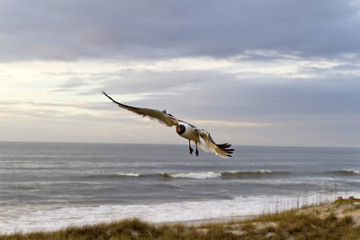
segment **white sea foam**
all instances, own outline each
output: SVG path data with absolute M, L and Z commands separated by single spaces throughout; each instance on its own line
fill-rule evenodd
M 342 171 L 346 172 L 360 175 L 360 169 L 345 169 Z
M 271 173 L 274 171 L 265 169 L 260 169 L 260 170 L 244 171 L 240 170 L 236 171 L 237 170 L 233 171 L 225 172 L 226 173 L 231 173 L 233 174 L 242 173 L 246 174 L 244 173 Z
M 213 171 L 205 172 L 199 172 L 179 173 L 165 173 L 168 175 L 175 178 L 187 178 L 200 179 L 204 179 L 219 178 L 224 174 L 238 174 L 245 173 L 243 174 L 250 173 L 248 174 L 259 173 L 261 174 L 266 173 L 271 173 L 274 171 L 270 170 L 254 170 L 252 171 L 239 171 L 219 172 L 211 172 Z
M 256 170 L 253 172 L 266 173 L 271 173 L 274 171 L 270 170 L 265 170 L 267 169 L 263 170 L 257 170 L 256 172 Z
M 176 178 L 185 178 L 202 179 L 217 178 L 221 177 L 221 173 L 209 172 L 191 172 L 187 173 L 168 173 L 169 176 Z
M 312 204 L 329 201 L 333 201 L 338 197 L 333 194 L 309 194 L 305 196 L 258 196 L 254 197 L 250 196 L 240 196 L 230 200 L 219 200 L 197 201 L 169 203 L 146 205 L 107 205 L 88 207 L 69 207 L 53 209 L 38 209 L 26 210 L 26 208 L 15 208 L 1 209 L 0 220 L 0 233 L 7 234 L 17 232 L 52 231 L 60 229 L 69 226 L 81 226 L 81 225 L 122 220 L 126 218 L 137 218 L 147 221 L 156 223 L 198 220 L 203 220 L 217 218 L 229 218 L 242 216 L 255 215 L 286 210 Z M 349 193 L 355 195 L 359 195 L 359 193 Z
M 137 173 L 127 173 L 117 172 L 119 173 L 115 173 L 120 176 L 131 177 L 138 177 L 141 175 Z

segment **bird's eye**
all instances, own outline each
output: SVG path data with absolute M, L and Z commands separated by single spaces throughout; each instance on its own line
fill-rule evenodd
M 178 125 L 176 128 L 176 132 L 181 135 L 182 134 L 184 133 L 186 129 L 185 130 L 185 126 L 181 125 Z

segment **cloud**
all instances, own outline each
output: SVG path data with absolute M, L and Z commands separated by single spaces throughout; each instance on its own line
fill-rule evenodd
M 30 132 L 41 131 L 42 123 L 49 130 L 61 125 L 62 132 L 56 129 L 55 133 L 65 132 L 68 126 L 81 126 L 81 131 L 70 137 L 87 140 L 101 136 L 101 141 L 108 139 L 123 141 L 130 140 L 141 141 L 135 137 L 144 133 L 143 142 L 153 138 L 155 142 L 167 142 L 167 132 L 128 112 L 118 108 L 100 93 L 105 90 L 118 101 L 134 106 L 164 109 L 178 117 L 217 133 L 220 138 L 241 144 L 269 144 L 273 143 L 303 145 L 321 142 L 325 145 L 356 145 L 350 141 L 359 139 L 353 134 L 359 130 L 360 102 L 359 70 L 360 14 L 358 1 L 303 1 L 297 0 L 223 1 L 218 0 L 182 1 L 109 0 L 101 1 L 49 1 L 45 2 L 12 0 L 0 2 L 0 13 L 2 20 L 0 27 L 0 80 L 2 84 L 0 104 L 2 126 L 11 126 L 12 120 L 18 124 L 13 130 L 26 125 Z M 105 129 L 110 126 L 124 135 L 129 125 L 132 132 L 124 137 L 118 136 L 115 131 Z M 161 133 L 155 137 L 152 130 L 153 125 Z M 8 132 L 0 135 L 4 139 L 12 133 Z M 101 130 L 87 133 L 86 129 L 96 129 Z M 56 139 L 49 133 L 48 138 Z
M 242 128 L 247 127 L 245 128 L 252 127 L 267 127 L 274 126 L 277 124 L 269 123 L 265 123 L 251 122 L 225 121 L 204 120 L 194 120 L 193 123 L 197 124 L 217 126 L 228 127 L 235 127 Z
M 261 54 L 256 54 L 256 51 L 270 51 L 279 53 L 279 58 L 287 54 L 300 56 L 339 57 L 345 54 L 359 55 L 359 46 L 360 34 L 357 30 L 360 26 L 359 4 L 354 1 L 305 1 L 295 0 L 283 2 L 279 0 L 269 1 L 229 1 L 225 3 L 218 0 L 192 2 L 188 1 L 166 1 L 148 2 L 143 0 L 129 1 L 78 1 L 44 2 L 15 0 L 0 3 L 3 24 L 0 27 L 0 48 L 2 61 L 33 60 L 74 60 L 86 58 L 114 58 L 131 59 L 154 58 L 172 58 L 182 56 L 210 56 L 219 58 L 243 55 L 252 58 L 269 58 Z
M 17 101 L 19 97 L 29 96 L 23 102 L 32 102 L 40 106 L 47 102 L 57 108 L 65 108 L 64 104 L 75 104 L 82 103 L 84 110 L 87 106 L 96 106 L 92 110 L 110 109 L 111 107 L 105 104 L 107 100 L 100 92 L 104 90 L 120 102 L 135 106 L 165 109 L 179 118 L 205 120 L 220 120 L 246 122 L 273 122 L 272 116 L 290 116 L 332 114 L 358 114 L 360 98 L 358 78 L 359 74 L 358 69 L 359 65 L 356 61 L 344 60 L 338 60 L 334 61 L 322 59 L 298 58 L 288 60 L 248 61 L 235 59 L 227 60 L 220 60 L 212 58 L 174 59 L 170 61 L 158 60 L 144 60 L 137 62 L 103 62 L 61 63 L 25 64 L 28 68 L 18 64 L 11 69 L 23 69 L 15 81 L 8 82 L 4 85 L 4 89 L 18 89 L 11 94 L 5 92 L 2 96 L 8 96 L 7 102 Z M 28 86 L 27 91 L 18 86 Z M 101 101 L 105 105 L 93 105 Z M 3 72 L 4 76 L 8 76 L 8 72 Z M 3 77 L 4 82 L 8 77 Z
M 276 125 L 280 122 L 301 122 L 303 118 L 314 116 L 326 116 L 333 118 L 339 115 L 360 116 L 360 87 L 357 79 L 345 78 L 340 81 L 328 79 L 328 77 L 304 79 L 298 78 L 290 79 L 286 78 L 266 79 L 238 79 L 236 75 L 221 73 L 214 71 L 184 71 L 176 72 L 175 76 L 182 80 L 170 79 L 173 73 L 154 72 L 140 71 L 124 79 L 113 82 L 106 82 L 105 90 L 117 100 L 133 106 L 154 108 L 161 110 L 165 109 L 170 113 L 179 118 L 184 120 L 217 122 L 221 125 L 219 121 L 224 121 L 225 125 L 236 122 L 236 127 L 246 127 L 246 122 L 259 123 L 253 127 L 262 127 L 262 123 Z M 132 94 L 139 95 L 140 98 L 131 99 L 127 97 Z M 169 77 L 168 84 L 160 84 Z

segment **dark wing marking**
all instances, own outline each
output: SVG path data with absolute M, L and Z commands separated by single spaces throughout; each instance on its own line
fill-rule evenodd
M 205 142 L 210 151 L 211 151 L 217 155 L 222 156 L 220 157 L 226 158 L 231 157 L 231 155 L 234 151 L 234 149 L 230 149 L 231 146 L 232 145 L 227 143 L 223 144 L 216 144 L 214 140 L 212 138 L 209 132 L 208 132 L 204 130 L 199 130 L 199 134 L 201 137 Z
M 164 124 L 169 127 L 178 125 L 178 121 L 175 117 L 170 114 L 166 113 L 166 111 L 161 111 L 154 109 L 142 108 L 134 107 L 123 104 L 116 101 L 108 95 L 103 91 L 102 93 L 112 101 L 120 107 L 135 113 L 144 117 L 147 117 L 151 119 L 156 120 L 163 124 Z

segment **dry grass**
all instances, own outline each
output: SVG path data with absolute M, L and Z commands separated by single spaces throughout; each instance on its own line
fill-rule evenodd
M 305 239 L 337 239 L 356 240 L 360 239 L 360 206 L 347 203 L 345 204 L 327 204 L 288 211 L 280 213 L 268 215 L 264 215 L 257 218 L 244 221 L 225 223 L 210 224 L 199 226 L 192 226 L 177 224 L 156 225 L 143 222 L 136 219 L 99 225 L 67 228 L 60 231 L 48 233 L 40 233 L 0 235 L 0 240 L 15 240 L 29 239 L 40 240 L 44 239 L 57 240 L 74 239 L 78 240 L 82 239 L 86 240 L 99 239 L 103 240 L 128 239 L 200 239 L 229 239 L 292 239 L 296 240 Z

